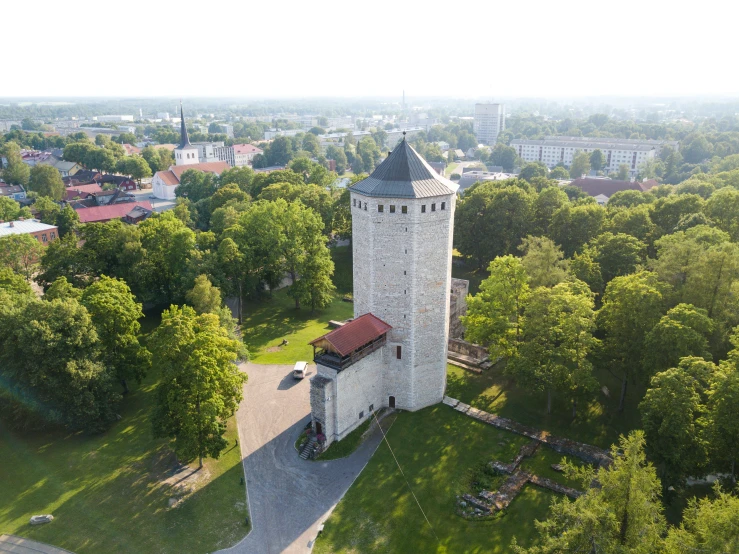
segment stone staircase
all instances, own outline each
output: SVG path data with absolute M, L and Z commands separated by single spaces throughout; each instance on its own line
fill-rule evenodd
M 306 460 L 312 456 L 315 446 L 317 442 L 315 437 L 310 437 L 308 441 L 304 444 L 301 450 L 299 455 L 301 459 Z

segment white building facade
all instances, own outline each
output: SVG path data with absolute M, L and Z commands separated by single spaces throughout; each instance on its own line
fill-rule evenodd
M 510 144 L 525 162 L 532 162 L 539 161 L 552 168 L 560 164 L 570 168 L 575 153 L 581 151 L 589 154 L 597 149 L 604 153 L 604 165 L 603 170 L 607 172 L 617 172 L 622 164 L 628 165 L 631 177 L 636 175 L 641 165 L 650 160 L 654 160 L 658 156 L 664 146 L 668 146 L 677 150 L 680 144 L 676 141 L 638 140 L 634 139 L 612 139 L 577 137 L 548 137 L 544 139 L 513 139 Z
M 354 322 L 315 340 L 317 375 L 311 380 L 311 405 L 314 430 L 325 434 L 328 443 L 342 438 L 378 409 L 388 407 L 415 411 L 441 401 L 445 390 L 450 298 L 453 224 L 457 185 L 437 174 L 404 140 L 397 147 L 369 177 L 350 187 L 353 234 Z M 357 335 L 382 324 L 388 327 L 358 339 Z M 350 345 L 346 351 L 332 345 Z
M 488 145 L 493 145 L 496 143 L 498 136 L 505 128 L 505 104 L 491 103 L 487 104 L 477 103 L 475 107 L 473 130 L 479 142 Z

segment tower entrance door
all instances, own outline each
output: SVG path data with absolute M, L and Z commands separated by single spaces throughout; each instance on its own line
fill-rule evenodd
M 322 434 L 322 426 L 320 422 L 316 422 L 316 434 Z
M 389 407 L 393 409 L 395 408 L 395 397 L 393 396 L 389 396 Z

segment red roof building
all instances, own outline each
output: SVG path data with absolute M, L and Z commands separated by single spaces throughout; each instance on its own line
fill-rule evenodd
M 384 345 L 387 333 L 392 327 L 372 314 L 368 313 L 310 342 L 314 349 L 314 359 L 317 363 L 338 369 L 343 369 Z
M 102 189 L 100 185 L 96 183 L 91 184 L 69 186 L 65 192 L 65 200 L 70 201 L 76 198 L 84 199 L 85 198 L 92 194 L 101 193 Z
M 149 211 L 153 210 L 151 203 L 148 201 L 142 201 L 138 202 L 126 202 L 102 206 L 80 208 L 76 210 L 80 218 L 80 223 L 105 222 L 115 219 L 120 219 L 132 212 L 134 208 L 139 207 Z

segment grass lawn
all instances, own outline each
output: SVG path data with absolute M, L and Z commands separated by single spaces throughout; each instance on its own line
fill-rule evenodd
M 244 309 L 243 333 L 244 341 L 251 356 L 251 361 L 261 364 L 293 364 L 297 361 L 311 361 L 313 357 L 313 348 L 307 343 L 329 331 L 328 320 L 343 320 L 353 316 L 353 303 L 341 301 L 342 295 L 352 291 L 351 249 L 347 246 L 330 249 L 336 266 L 334 280 L 337 290 L 334 300 L 328 307 L 312 313 L 308 306 L 295 311 L 294 300 L 287 295 L 287 287 L 277 291 L 269 299 L 259 302 L 245 304 Z M 289 340 L 287 346 L 279 346 L 283 339 Z
M 620 414 L 617 410 L 619 387 L 617 382 L 608 380 L 606 376 L 600 376 L 611 392 L 609 398 L 599 392 L 597 397 L 587 402 L 580 401 L 577 417 L 573 420 L 571 414 L 571 404 L 568 399 L 554 394 L 552 414 L 546 415 L 546 394 L 519 389 L 510 379 L 503 375 L 498 366 L 480 375 L 449 365 L 447 372 L 447 395 L 489 412 L 562 436 L 608 449 L 617 441 L 620 434 L 626 434 L 631 430 L 640 427 L 640 416 L 636 408 L 641 392 L 633 388 L 627 399 L 626 409 Z
M 455 171 L 459 165 L 459 163 L 453 162 L 449 164 L 448 164 L 446 168 L 445 174 L 448 178 L 451 174 L 455 172 Z
M 174 458 L 164 441 L 152 439 L 150 417 L 156 375 L 150 375 L 140 388 L 133 388 L 121 407 L 121 420 L 103 435 L 89 437 L 76 434 L 50 433 L 16 433 L 0 427 L 0 533 L 11 533 L 69 549 L 79 554 L 107 552 L 150 553 L 208 552 L 234 544 L 247 533 L 245 492 L 240 480 L 243 475 L 239 447 L 231 447 L 217 460 L 206 460 L 204 469 L 187 479 L 194 492 L 175 508 L 168 508 L 168 500 L 173 497 L 174 478 L 164 482 L 171 474 Z M 32 527 L 27 523 L 31 515 L 51 513 L 56 519 L 48 525 Z M 235 422 L 233 418 L 229 423 L 226 437 L 233 445 L 237 436 Z
M 554 493 L 528 485 L 505 512 L 499 517 L 483 521 L 469 521 L 455 514 L 456 495 L 472 491 L 471 478 L 484 463 L 494 459 L 511 460 L 527 439 L 481 423 L 459 413 L 444 405 L 437 405 L 414 413 L 406 412 L 400 414 L 386 436 L 413 490 L 430 521 L 439 540 L 435 538 L 408 489 L 386 444 L 382 443 L 365 469 L 331 515 L 314 547 L 316 553 L 362 553 L 450 552 L 500 553 L 509 552 L 510 539 L 515 535 L 521 544 L 529 544 L 534 534 L 534 519 L 544 519 Z

